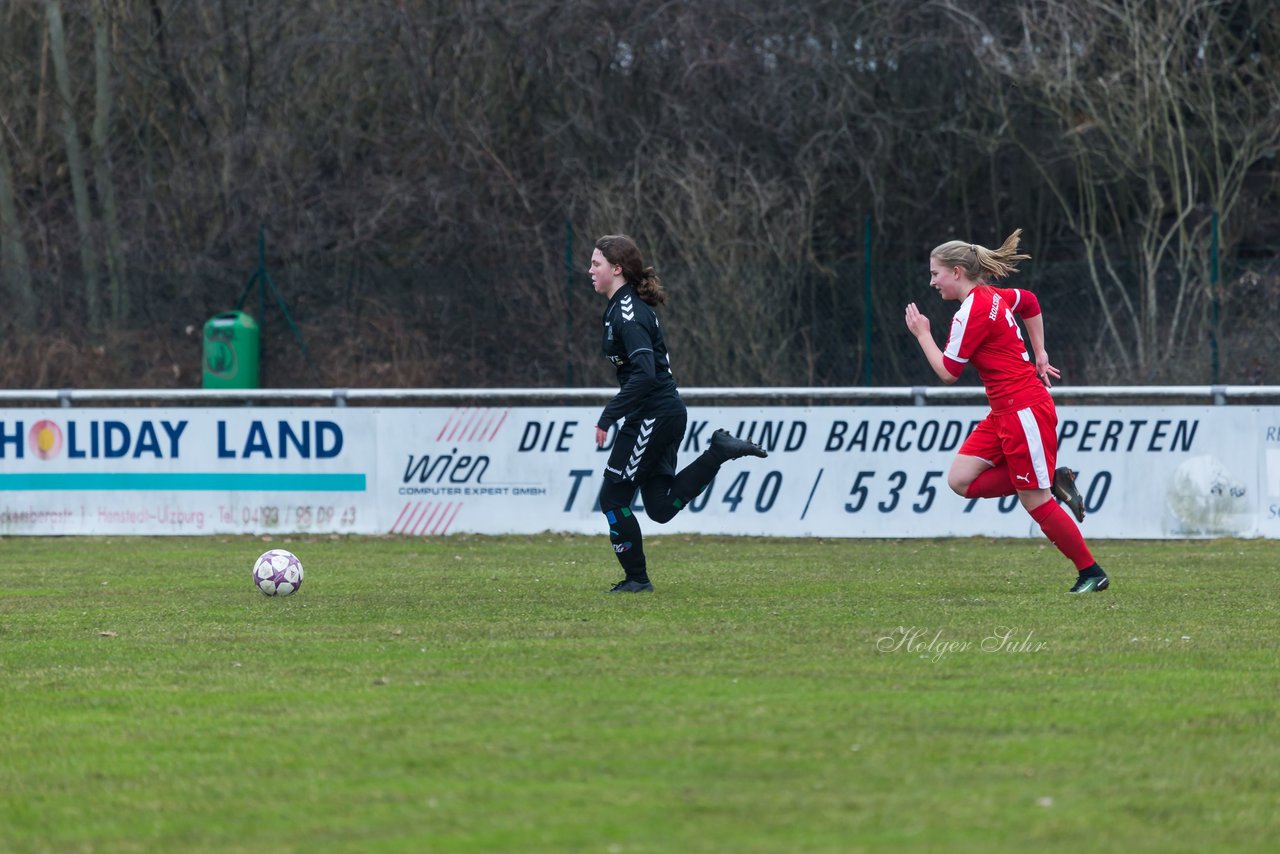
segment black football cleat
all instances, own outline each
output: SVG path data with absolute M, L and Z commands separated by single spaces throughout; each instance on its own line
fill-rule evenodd
M 640 581 L 632 579 L 625 579 L 612 587 L 608 592 L 613 593 L 619 593 L 652 592 L 654 588 L 651 582 L 647 581 Z
M 1086 515 L 1083 498 L 1075 484 L 1077 473 L 1066 467 L 1060 467 L 1055 470 L 1051 488 L 1052 495 L 1066 505 L 1075 517 L 1078 523 L 1083 522 Z
M 767 457 L 768 453 L 756 443 L 737 437 L 723 429 L 718 429 L 712 434 L 709 445 L 711 449 L 723 457 L 726 461 L 748 456 Z

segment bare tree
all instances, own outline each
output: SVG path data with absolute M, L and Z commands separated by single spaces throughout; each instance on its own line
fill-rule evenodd
M 99 303 L 99 260 L 94 244 L 95 238 L 88 187 L 85 175 L 85 163 L 79 135 L 60 0 L 48 0 L 46 7 L 51 52 L 62 110 L 64 148 L 74 199 L 75 220 L 78 231 L 82 283 L 86 309 L 90 328 L 97 331 L 102 327 Z
M 996 240 L 1021 225 L 1037 258 L 1024 279 L 1077 314 L 1068 361 L 1089 362 L 1091 379 L 1133 374 L 1154 380 L 1207 330 L 1204 255 L 1213 210 L 1219 212 L 1225 254 L 1240 240 L 1265 241 L 1280 225 L 1268 217 L 1277 189 L 1259 165 L 1275 139 L 1276 24 L 1263 1 L 1137 0 L 901 0 L 670 3 L 665 0 L 476 0 L 142 3 L 117 0 L 0 4 L 0 62 L 12 212 L 0 208 L 6 283 L 24 248 L 45 339 L 79 347 L 86 319 L 99 320 L 100 258 L 111 283 L 107 357 L 63 361 L 98 378 L 128 358 L 156 382 L 189 382 L 199 340 L 183 331 L 232 303 L 256 265 L 258 228 L 266 226 L 268 263 L 323 366 L 321 381 L 539 384 L 608 381 L 596 340 L 600 309 L 584 274 L 591 239 L 608 230 L 632 233 L 670 284 L 677 367 L 685 383 L 850 383 L 928 380 L 901 326 L 901 304 L 924 291 L 926 250 L 952 236 Z M 291 335 L 266 336 L 272 381 L 317 381 L 293 360 Z M 1238 317 L 1237 289 L 1225 289 L 1222 317 Z
M 1008 133 L 1039 173 L 1040 180 L 1058 202 L 1059 212 L 1081 243 L 1101 324 L 1100 348 L 1114 356 L 1118 375 L 1158 381 L 1189 345 L 1205 336 L 1211 213 L 1231 224 L 1251 168 L 1280 144 L 1280 89 L 1253 46 L 1249 29 L 1233 32 L 1232 6 L 1209 0 L 1171 0 L 1162 3 L 1116 2 L 1109 0 L 1040 0 L 1020 6 L 1016 24 L 982 19 L 962 2 L 948 0 L 945 7 L 965 32 Z M 1037 133 L 1045 125 L 1057 138 Z M 1137 269 L 1125 266 L 1131 256 Z
M 8 128 L 0 115 L 0 282 L 5 284 L 12 295 L 15 319 L 22 328 L 30 329 L 35 317 L 35 297 L 32 288 L 29 263 L 13 190 L 13 171 L 7 149 Z
M 113 325 L 121 325 L 129 315 L 129 290 L 120 224 L 117 211 L 115 185 L 110 156 L 111 136 L 110 132 L 113 100 L 111 80 L 113 75 L 110 41 L 110 22 L 107 0 L 93 0 L 94 64 L 95 85 L 94 118 L 91 130 L 91 154 L 93 162 L 94 181 L 101 210 L 106 242 L 106 260 Z

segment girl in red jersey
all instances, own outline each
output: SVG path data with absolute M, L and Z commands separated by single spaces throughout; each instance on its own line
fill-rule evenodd
M 1017 271 L 1016 263 L 1031 257 L 1017 252 L 1021 229 L 1015 230 L 997 250 L 953 240 L 936 247 L 930 254 L 930 283 L 944 299 L 962 303 L 953 318 L 945 350 L 938 347 L 931 334 L 930 323 L 913 302 L 906 307 L 905 320 L 937 376 L 945 383 L 955 383 L 968 363 L 976 367 L 992 409 L 962 444 L 948 474 L 948 486 L 966 498 L 992 498 L 1014 494 L 1052 543 L 1073 563 L 1079 573 L 1071 593 L 1101 592 L 1109 586 L 1109 579 L 1093 558 L 1075 520 L 1084 521 L 1084 507 L 1070 468 L 1055 468 L 1057 449 L 1057 415 L 1048 389 L 1061 372 L 1050 364 L 1045 348 L 1043 316 L 1036 296 L 1028 290 L 995 287 L 988 283 Z M 1013 315 L 1023 318 L 1035 359 L 1033 363 Z M 1076 517 L 1074 521 L 1053 498 L 1066 502 Z

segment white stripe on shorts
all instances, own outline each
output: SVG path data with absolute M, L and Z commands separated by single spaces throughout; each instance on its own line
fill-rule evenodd
M 1037 481 L 1037 488 L 1041 489 L 1050 488 L 1052 481 L 1039 427 L 1031 408 L 1018 410 L 1018 415 L 1029 451 Z

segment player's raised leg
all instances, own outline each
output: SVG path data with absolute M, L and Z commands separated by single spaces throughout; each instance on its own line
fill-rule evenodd
M 725 430 L 719 429 L 713 433 L 706 450 L 673 477 L 651 479 L 642 485 L 646 513 L 657 523 L 667 523 L 695 498 L 703 492 L 726 462 L 748 456 L 765 458 L 769 454 L 759 445 L 751 441 L 737 437 Z

